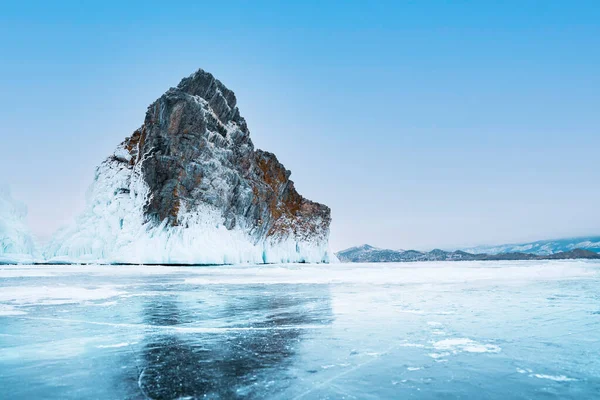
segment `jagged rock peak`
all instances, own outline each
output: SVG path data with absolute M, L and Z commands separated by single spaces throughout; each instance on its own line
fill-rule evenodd
M 228 89 L 222 82 L 215 78 L 212 74 L 200 69 L 193 74 L 183 79 L 178 85 L 176 89 L 185 93 L 205 99 L 223 124 L 227 124 L 229 121 L 233 120 L 239 123 L 242 121 L 245 127 L 245 121 L 239 115 L 239 111 L 237 107 L 237 100 L 234 92 Z

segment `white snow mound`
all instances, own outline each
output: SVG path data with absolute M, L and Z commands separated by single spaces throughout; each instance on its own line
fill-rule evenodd
M 34 238 L 26 223 L 27 209 L 24 203 L 19 202 L 13 199 L 8 188 L 4 186 L 0 186 L 0 264 L 7 263 L 28 263 L 34 260 L 36 252 L 36 247 Z
M 219 211 L 207 205 L 203 210 L 189 212 L 182 206 L 177 217 L 182 226 L 152 225 L 146 221 L 142 210 L 150 192 L 140 172 L 141 161 L 132 169 L 124 167 L 122 162 L 116 161 L 131 157 L 124 147 L 119 145 L 114 155 L 98 167 L 94 181 L 88 192 L 86 209 L 73 225 L 58 232 L 46 248 L 44 255 L 48 262 L 83 263 L 182 264 L 214 264 L 320 262 L 335 261 L 333 254 L 329 249 L 328 241 L 298 242 L 290 238 L 277 241 L 266 240 L 257 243 L 244 231 L 236 228 L 228 230 Z

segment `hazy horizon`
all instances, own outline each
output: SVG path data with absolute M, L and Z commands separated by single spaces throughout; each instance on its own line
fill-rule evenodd
M 143 122 L 146 107 L 168 89 L 199 68 L 209 71 L 236 93 L 241 114 L 246 118 L 255 147 L 273 152 L 292 173 L 291 177 L 301 195 L 332 207 L 331 247 L 336 251 L 365 243 L 380 247 L 413 249 L 454 248 L 594 235 L 600 225 L 597 155 L 600 148 L 600 55 L 596 50 L 600 44 L 600 9 L 595 2 L 509 2 L 494 5 L 430 2 L 364 4 L 360 2 L 284 4 L 271 2 L 217 4 L 132 2 L 125 5 L 109 1 L 96 5 L 25 3 L 4 5 L 0 18 L 2 62 L 0 67 L 2 147 L 0 183 L 9 184 L 14 197 L 29 206 L 29 224 L 36 235 L 46 237 L 82 212 L 87 188 L 92 182 L 95 168 Z

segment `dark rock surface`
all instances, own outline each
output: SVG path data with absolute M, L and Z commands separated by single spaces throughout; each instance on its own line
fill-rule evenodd
M 143 178 L 150 192 L 144 211 L 149 222 L 156 224 L 166 221 L 171 226 L 185 226 L 186 220 L 181 210 L 192 213 L 207 204 L 220 211 L 227 229 L 238 227 L 249 233 L 257 242 L 266 238 L 278 239 L 291 237 L 297 240 L 326 239 L 329 233 L 330 210 L 327 206 L 304 199 L 295 189 L 289 173 L 272 153 L 254 149 L 246 122 L 238 110 L 235 94 L 209 73 L 200 70 L 169 90 L 149 107 L 143 125 L 122 143 L 132 156 L 130 160 L 121 160 L 130 169 L 139 164 Z

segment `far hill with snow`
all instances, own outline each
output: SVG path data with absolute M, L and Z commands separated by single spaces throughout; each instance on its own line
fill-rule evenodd
M 383 249 L 364 244 L 364 245 L 351 248 L 335 253 L 339 260 L 343 262 L 400 262 L 423 261 L 446 261 L 469 260 L 478 259 L 477 255 L 468 253 L 461 251 L 457 251 L 449 252 L 438 249 L 433 250 L 429 252 L 422 252 L 414 250 L 399 250 Z
M 436 249 L 428 252 L 424 252 L 413 250 L 398 250 L 382 249 L 366 244 L 364 245 L 351 248 L 335 253 L 339 260 L 343 262 L 405 262 L 428 261 L 484 261 L 507 260 L 549 260 L 572 259 L 600 259 L 600 255 L 596 252 L 580 248 L 575 248 L 570 250 L 555 252 L 551 254 L 539 254 L 511 251 L 491 254 L 485 253 L 472 253 L 459 250 L 453 251 L 447 251 Z
M 567 238 L 548 240 L 542 240 L 533 242 L 513 244 L 492 245 L 488 246 L 479 246 L 462 249 L 463 251 L 471 253 L 484 253 L 489 254 L 512 253 L 518 252 L 523 253 L 541 255 L 549 255 L 561 252 L 566 252 L 578 249 L 588 250 L 596 253 L 600 253 L 600 236 L 587 236 L 583 237 Z

